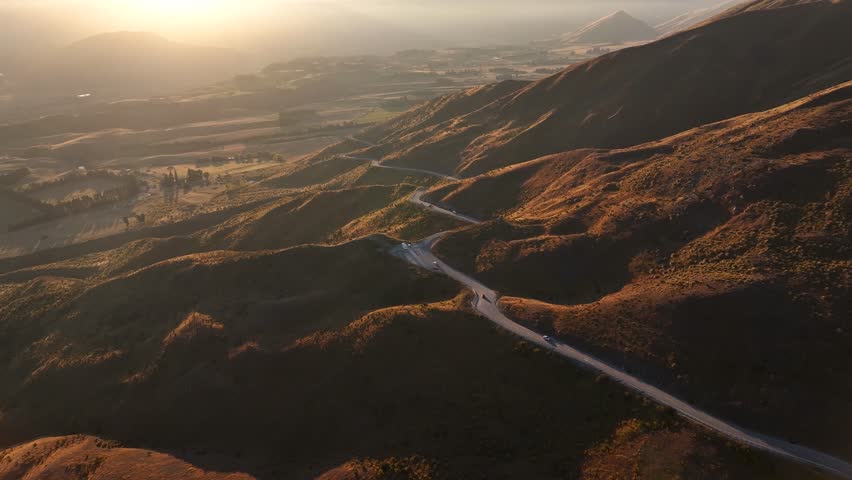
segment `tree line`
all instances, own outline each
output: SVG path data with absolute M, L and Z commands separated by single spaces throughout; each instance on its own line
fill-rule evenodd
M 19 192 L 8 192 L 38 208 L 43 214 L 29 220 L 8 225 L 8 231 L 12 232 L 55 219 L 84 212 L 88 210 L 125 201 L 138 195 L 140 191 L 140 182 L 133 174 L 124 174 L 108 171 L 90 171 L 85 173 L 77 172 L 46 181 L 34 183 L 25 187 Z M 85 195 L 53 204 L 35 199 L 23 194 L 54 186 L 68 184 L 88 177 L 111 178 L 116 179 L 119 183 L 116 187 L 89 195 Z

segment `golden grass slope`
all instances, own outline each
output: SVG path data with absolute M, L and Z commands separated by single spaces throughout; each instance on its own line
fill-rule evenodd
M 375 234 L 391 235 L 403 240 L 414 240 L 459 226 L 458 222 L 414 207 L 408 201 L 416 185 L 394 183 L 395 178 L 410 178 L 384 174 L 385 169 L 376 169 L 376 176 L 364 170 L 355 178 L 334 180 L 340 187 L 281 190 L 260 189 L 262 195 L 252 200 L 243 207 L 214 213 L 208 219 L 200 218 L 165 226 L 132 230 L 120 235 L 62 249 L 56 249 L 0 262 L 0 283 L 24 282 L 43 276 L 83 279 L 103 279 L 143 268 L 171 258 L 220 249 L 237 250 L 279 249 L 304 244 L 336 244 Z M 424 179 L 416 176 L 415 181 Z
M 2 384 L 11 386 L 1 398 L 0 439 L 8 446 L 14 433 L 28 438 L 70 431 L 89 432 L 162 453 L 115 449 L 105 452 L 96 438 L 44 439 L 0 454 L 0 472 L 82 471 L 95 477 L 123 467 L 162 476 L 181 468 L 190 477 L 219 479 L 213 471 L 201 476 L 211 458 L 228 458 L 233 470 L 261 478 L 388 479 L 525 478 L 601 478 L 595 464 L 639 454 L 641 478 L 679 478 L 688 472 L 702 471 L 710 478 L 817 478 L 805 469 L 783 464 L 754 452 L 732 448 L 610 384 L 514 339 L 466 311 L 467 297 L 430 303 L 429 290 L 448 299 L 440 278 L 426 278 L 410 287 L 416 302 L 393 305 L 392 291 L 412 281 L 393 274 L 396 267 L 363 272 L 373 280 L 346 279 L 345 295 L 319 296 L 310 276 L 292 273 L 292 280 L 264 278 L 264 271 L 295 272 L 274 260 L 279 254 L 309 265 L 310 250 L 273 254 L 213 254 L 170 262 L 75 294 L 59 319 L 46 312 L 33 316 L 41 331 L 15 317 L 3 317 L 3 351 L 17 360 L 4 362 Z M 350 272 L 359 271 L 341 260 L 368 245 L 322 249 L 328 263 Z M 636 424 L 645 441 L 614 447 L 606 442 L 624 437 L 624 425 Z M 346 299 L 336 322 L 320 322 L 312 316 Z M 195 287 L 214 292 L 218 297 L 175 304 L 174 292 L 180 290 L 180 300 L 196 298 Z M 292 302 L 303 304 L 302 322 L 284 313 Z M 279 290 L 288 297 L 261 299 L 260 294 Z M 166 284 L 133 294 L 152 279 Z M 356 305 L 366 301 L 375 308 L 361 316 Z M 224 292 L 208 289 L 208 281 L 223 285 Z M 368 283 L 371 290 L 359 291 L 357 285 Z M 242 308 L 233 300 L 246 298 Z M 332 284 L 326 276 L 318 284 Z
M 434 191 L 432 195 L 462 212 L 502 213 L 503 218 L 455 233 L 437 245 L 438 253 L 505 294 L 504 307 L 513 315 L 625 365 L 708 408 L 749 426 L 848 456 L 849 404 L 852 394 L 845 379 L 852 344 L 848 314 L 852 199 L 852 123 L 852 83 L 847 82 L 778 108 L 701 127 L 661 141 L 626 149 L 570 152 L 503 169 Z M 517 204 L 493 203 L 499 192 L 506 192 Z M 794 415 L 800 420 L 794 423 L 782 421 Z
M 254 480 L 254 476 L 238 473 L 220 473 L 199 468 L 173 455 L 146 450 L 122 447 L 119 443 L 90 436 L 77 435 L 71 436 L 43 438 L 8 449 L 0 452 L 0 480 L 112 480 L 122 478 L 140 480 Z
M 352 221 L 380 210 L 391 204 L 406 199 L 416 188 L 410 185 L 392 186 L 367 186 L 341 190 L 325 190 L 293 197 L 288 197 L 242 216 L 236 217 L 203 235 L 203 242 L 224 248 L 242 250 L 253 250 L 282 248 L 301 244 L 321 242 Z
M 473 101 L 470 109 L 452 109 L 456 115 L 446 119 L 447 106 L 436 112 L 434 102 L 404 115 L 372 132 L 370 138 L 380 145 L 366 151 L 383 156 L 382 162 L 436 170 L 461 176 L 470 176 L 551 154 L 584 147 L 623 148 L 662 138 L 697 126 L 747 113 L 775 107 L 850 79 L 852 34 L 847 26 L 852 20 L 852 3 L 822 0 L 778 8 L 767 2 L 753 2 L 748 10 L 642 46 L 623 50 L 568 68 L 563 72 L 505 94 L 484 105 Z M 466 104 L 456 96 L 444 100 Z

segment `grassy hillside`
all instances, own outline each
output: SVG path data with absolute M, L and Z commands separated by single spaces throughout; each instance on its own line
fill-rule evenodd
M 113 236 L 0 261 L 0 480 L 163 479 L 233 480 L 264 479 L 384 480 L 825 479 L 813 470 L 730 443 L 606 379 L 509 334 L 471 311 L 472 296 L 445 275 L 398 259 L 399 243 L 450 231 L 435 247 L 436 254 L 500 292 L 503 311 L 544 334 L 555 335 L 726 420 L 850 459 L 852 323 L 848 317 L 852 250 L 852 50 L 850 1 L 759 0 L 685 32 L 583 63 L 536 83 L 506 81 L 442 97 L 312 155 L 284 162 L 247 179 L 227 179 L 201 208 L 164 204 Z M 247 99 L 223 99 L 182 109 L 173 102 L 128 105 L 112 104 L 71 116 L 0 126 L 0 143 L 13 146 L 43 134 L 75 156 L 97 154 L 86 145 L 90 139 L 127 136 L 123 122 L 141 130 L 132 145 L 164 142 L 146 127 L 231 111 Z M 350 85 L 355 74 L 300 77 L 308 90 L 249 94 L 265 108 L 327 97 L 329 87 Z M 177 47 L 143 35 L 129 44 L 117 37 L 95 39 L 72 48 L 73 52 L 98 51 L 96 63 L 127 51 Z M 470 226 L 409 201 L 424 186 L 429 201 L 486 221 Z M 457 174 L 461 182 L 383 168 L 354 157 Z M 217 133 L 202 124 L 181 127 L 180 138 L 195 142 Z M 109 65 L 119 77 L 137 58 Z M 118 141 L 101 155 L 122 149 Z
M 24 283 L 2 285 L 3 374 L 5 422 L 32 415 L 33 428 L 53 424 L 67 429 L 87 416 L 64 415 L 61 410 L 75 404 L 86 411 L 89 402 L 109 402 L 112 394 L 157 371 L 156 360 L 166 353 L 164 342 L 178 346 L 183 334 L 193 337 L 197 334 L 226 349 L 240 345 L 215 342 L 219 330 L 245 342 L 254 342 L 263 348 L 280 349 L 308 333 L 345 324 L 361 313 L 385 306 L 451 295 L 456 289 L 451 281 L 422 275 L 382 251 L 385 247 L 383 239 L 360 241 L 333 248 L 309 247 L 266 253 L 244 253 L 215 252 L 178 258 L 102 282 L 43 278 Z M 59 398 L 46 392 L 61 391 L 78 382 L 91 388 L 76 388 Z M 204 352 L 182 351 L 191 356 L 205 357 Z
M 350 240 L 379 231 L 398 239 L 406 241 L 415 242 L 438 232 L 452 230 L 467 225 L 462 222 L 448 216 L 426 210 L 409 202 L 407 196 L 382 209 L 356 219 L 342 227 L 330 237 L 330 241 L 334 242 Z
M 134 373 L 107 365 L 132 356 L 115 353 L 58 361 L 32 375 L 34 384 L 18 394 L 18 399 L 56 379 L 59 368 L 66 378 L 74 371 L 74 393 L 51 415 L 38 417 L 45 431 L 81 429 L 167 453 L 192 445 L 193 449 L 179 456 L 214 466 L 216 458 L 242 459 L 242 469 L 261 478 L 390 479 L 519 478 L 610 478 L 622 469 L 633 470 L 643 478 L 677 478 L 700 472 L 699 478 L 819 478 L 796 466 L 784 466 L 752 452 L 730 447 L 625 393 L 620 388 L 575 369 L 492 328 L 486 321 L 462 312 L 458 300 L 381 309 L 326 330 L 314 331 L 280 348 L 266 340 L 267 324 L 198 313 L 176 320 L 150 338 L 157 348 L 144 355 L 138 351 L 140 370 Z M 113 322 L 108 329 L 123 338 L 127 327 Z M 38 412 L 50 412 L 48 398 L 40 397 Z M 7 412 L 29 410 L 29 402 L 21 402 Z M 20 456 L 15 450 L 0 453 L 0 458 Z M 28 451 L 51 447 L 46 440 Z M 54 456 L 46 464 L 61 464 Z M 108 457 L 101 468 L 117 460 Z M 103 375 L 112 369 L 120 376 Z
M 503 210 L 503 218 L 452 235 L 437 245 L 439 253 L 509 296 L 533 298 L 561 306 L 510 298 L 504 301 L 511 314 L 576 341 L 641 371 L 730 418 L 810 444 L 849 454 L 846 433 L 852 419 L 845 408 L 852 394 L 846 386 L 844 367 L 813 370 L 813 365 L 846 365 L 851 346 L 846 312 L 850 285 L 850 173 L 852 84 L 846 83 L 782 107 L 702 127 L 658 142 L 618 151 L 582 151 L 548 157 L 467 180 L 455 188 L 438 189 L 432 194 L 463 212 L 483 206 L 495 214 L 492 199 L 504 192 L 518 203 Z M 794 423 L 780 421 L 793 415 L 802 420 Z
M 415 241 L 443 230 L 448 230 L 461 226 L 458 221 L 416 207 L 408 201 L 415 188 L 412 184 L 354 186 L 338 190 L 262 190 L 267 200 L 251 201 L 244 207 L 231 209 L 202 218 L 159 227 L 139 229 L 115 236 L 67 247 L 9 259 L 0 263 L 0 283 L 20 283 L 47 276 L 77 279 L 106 279 L 178 257 L 217 250 L 237 250 L 241 251 L 272 250 L 307 244 L 337 244 L 376 234 L 386 234 L 401 240 Z
M 227 249 L 252 250 L 282 248 L 307 243 L 320 243 L 340 228 L 360 217 L 379 210 L 400 199 L 406 198 L 414 191 L 414 187 L 409 185 L 394 186 L 369 186 L 350 189 L 321 191 L 283 199 L 229 220 L 204 234 L 204 242 Z
M 621 148 L 664 137 L 701 125 L 746 113 L 774 107 L 849 79 L 852 35 L 847 27 L 852 20 L 851 3 L 821 0 L 777 8 L 776 2 L 753 2 L 747 10 L 640 47 L 625 49 L 569 68 L 563 72 L 521 88 L 493 87 L 502 97 L 485 96 L 482 102 L 468 100 L 481 96 L 477 90 L 432 103 L 415 110 L 370 133 L 378 145 L 369 152 L 381 154 L 385 163 L 420 167 L 469 176 L 550 154 L 583 147 Z
M 636 41 L 646 41 L 655 39 L 660 35 L 655 29 L 625 12 L 620 10 L 593 22 L 568 35 L 563 36 L 563 41 L 567 44 L 614 44 Z
M 76 435 L 71 436 L 43 438 L 0 452 L 0 480 L 34 480 L 48 478 L 56 480 L 106 480 L 118 478 L 130 478 L 142 480 L 160 480 L 178 478 L 189 480 L 252 480 L 256 477 L 240 473 L 221 473 L 198 467 L 174 454 L 168 454 L 147 450 L 122 447 L 120 443 L 91 436 Z

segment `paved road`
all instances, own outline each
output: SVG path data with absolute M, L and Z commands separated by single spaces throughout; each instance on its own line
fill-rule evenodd
M 449 216 L 453 217 L 466 223 L 477 224 L 482 223 L 480 220 L 461 214 L 455 211 L 447 210 L 438 206 L 429 203 L 422 200 L 422 196 L 426 193 L 426 189 L 417 189 L 408 201 L 434 212 L 440 213 Z
M 374 160 L 371 162 L 371 166 L 378 168 L 382 168 L 402 171 L 415 172 L 438 177 L 455 182 L 460 180 L 458 178 L 433 171 L 422 169 L 401 167 L 387 166 L 378 162 Z
M 431 270 L 441 272 L 463 284 L 474 293 L 473 307 L 492 322 L 529 342 L 567 358 L 593 371 L 601 373 L 629 388 L 660 404 L 671 408 L 683 417 L 729 438 L 763 451 L 820 469 L 846 479 L 852 480 L 852 464 L 827 454 L 766 435 L 750 431 L 715 417 L 593 356 L 584 353 L 558 340 L 546 341 L 542 335 L 515 322 L 501 312 L 497 293 L 469 276 L 452 268 L 434 255 L 431 250 L 436 241 L 448 233 L 442 231 L 406 248 L 401 245 L 394 248 L 392 253 L 415 265 Z M 482 222 L 473 218 L 432 205 L 422 200 L 425 190 L 419 189 L 411 196 L 410 201 L 427 209 L 450 216 L 475 225 Z
M 343 154 L 341 158 L 349 159 L 359 161 L 370 162 L 371 167 L 419 173 L 438 177 L 452 181 L 459 181 L 459 179 L 455 177 L 443 174 L 439 172 L 429 170 L 413 168 L 390 166 L 383 165 L 377 159 Z M 344 139 L 370 147 L 377 146 L 374 143 L 351 136 L 348 136 Z
M 374 159 L 344 154 L 345 155 L 340 155 L 340 158 L 348 159 L 357 161 L 370 162 L 371 167 L 418 173 L 438 177 L 452 181 L 459 181 L 458 178 L 433 171 L 422 169 L 402 167 L 388 166 L 381 163 Z
M 684 417 L 730 438 L 764 451 L 825 470 L 847 479 L 852 479 L 852 465 L 838 458 L 775 438 L 747 430 L 717 418 L 671 395 L 596 358 L 557 340 L 545 341 L 542 335 L 515 322 L 501 312 L 498 306 L 499 297 L 497 293 L 474 279 L 454 269 L 435 256 L 431 251 L 433 244 L 445 234 L 440 233 L 408 248 L 397 247 L 393 250 L 395 254 L 416 265 L 443 273 L 463 284 L 476 295 L 473 305 L 478 312 L 499 326 L 532 343 L 558 354 L 594 371 L 601 373 L 642 395 L 674 410 Z

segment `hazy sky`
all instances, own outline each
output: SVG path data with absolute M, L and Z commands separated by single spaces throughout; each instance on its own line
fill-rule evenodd
M 722 0 L 362 0 L 0 0 L 0 17 L 4 26 L 0 31 L 0 48 L 7 53 L 19 49 L 61 45 L 86 36 L 106 31 L 127 30 L 153 31 L 179 41 L 231 47 L 273 55 L 290 51 L 300 54 L 370 53 L 363 50 L 375 49 L 377 54 L 403 48 L 525 41 L 566 32 L 585 22 L 621 8 L 640 18 L 655 23 L 694 8 L 717 3 Z

